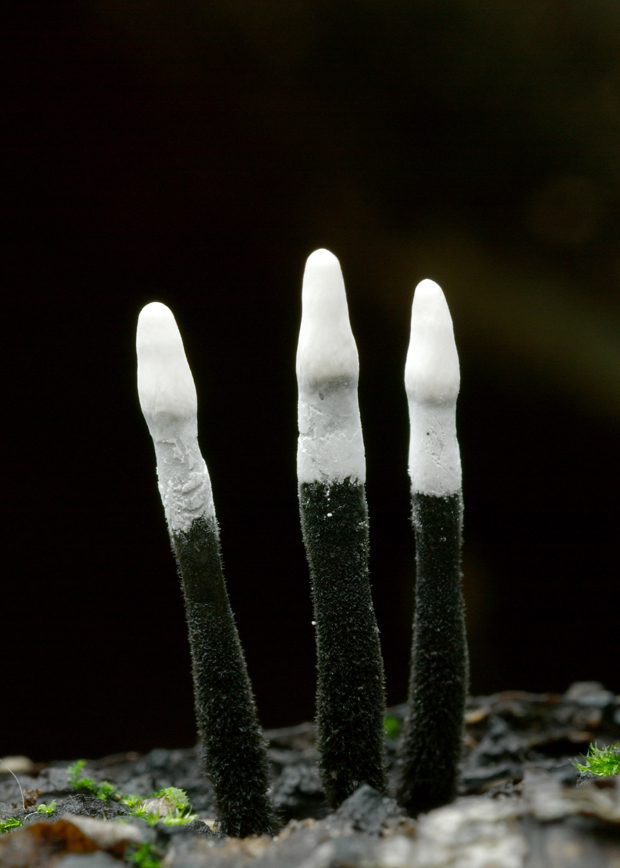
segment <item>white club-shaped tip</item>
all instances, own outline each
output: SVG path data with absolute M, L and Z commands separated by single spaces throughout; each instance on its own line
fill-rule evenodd
M 454 403 L 458 395 L 460 383 L 460 369 L 451 316 L 443 291 L 438 284 L 426 278 L 419 283 L 415 290 L 412 308 L 411 335 L 405 370 L 405 384 L 409 399 L 417 402 L 440 405 Z
M 308 256 L 304 274 L 302 292 L 302 317 L 297 354 L 296 368 L 298 380 L 313 383 L 317 383 L 340 378 L 356 378 L 359 370 L 358 354 L 350 323 L 343 278 L 338 259 L 329 250 L 319 249 Z
M 197 396 L 194 382 L 185 353 L 181 336 L 172 312 L 166 305 L 154 302 L 145 306 L 139 316 L 137 331 L 138 391 L 141 408 L 153 434 L 153 423 L 159 429 L 162 424 L 181 423 L 195 419 L 197 410 Z

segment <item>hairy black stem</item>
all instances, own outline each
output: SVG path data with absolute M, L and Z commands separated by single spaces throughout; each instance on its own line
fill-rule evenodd
M 364 486 L 349 479 L 329 485 L 316 482 L 299 484 L 299 498 L 302 530 L 310 571 L 316 633 L 318 677 L 317 694 L 317 718 L 319 765 L 324 788 L 330 805 L 336 808 L 362 784 L 369 784 L 383 794 L 386 789 L 383 747 L 384 739 L 384 677 L 377 625 L 372 602 L 368 572 L 368 517 Z
M 398 793 L 399 801 L 413 817 L 449 802 L 455 797 L 459 764 L 462 748 L 464 712 L 468 686 L 468 661 L 460 565 L 463 505 L 461 492 L 443 497 L 414 492 L 412 497 L 417 556 L 417 571 L 412 656 L 407 715 L 401 743 L 401 780 Z
M 175 532 L 172 536 L 173 550 L 178 564 L 184 597 L 192 660 L 196 716 L 203 749 L 203 766 L 214 787 L 220 831 L 229 836 L 245 837 L 251 834 L 273 834 L 278 825 L 267 792 L 269 785 L 265 743 L 259 723 L 245 661 L 224 581 L 216 520 L 201 516 L 193 521 L 187 532 Z

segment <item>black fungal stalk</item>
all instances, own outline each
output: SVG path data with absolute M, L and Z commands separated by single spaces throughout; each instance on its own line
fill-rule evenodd
M 182 584 L 191 651 L 196 715 L 203 753 L 203 766 L 215 790 L 217 817 L 222 834 L 243 838 L 252 834 L 272 834 L 278 825 L 267 793 L 269 785 L 265 743 L 261 731 L 244 658 L 223 577 L 218 530 L 208 471 L 198 446 L 196 414 L 197 404 L 195 387 L 173 315 L 165 306 L 154 302 L 143 309 L 138 323 L 138 386 L 141 406 L 155 445 L 159 486 L 171 540 Z
M 462 749 L 463 725 L 468 678 L 467 651 L 463 597 L 461 589 L 460 557 L 462 518 L 462 498 L 460 494 L 444 497 L 414 493 L 412 499 L 417 555 L 417 572 L 412 656 L 408 704 L 408 716 L 401 743 L 402 762 L 399 801 L 412 816 L 450 802 L 456 795 L 458 767 Z
M 188 531 L 170 534 L 181 578 L 192 658 L 195 705 L 199 735 L 202 743 L 204 767 L 214 786 L 220 830 L 228 836 L 245 837 L 251 834 L 273 834 L 277 824 L 267 795 L 268 775 L 265 744 L 259 724 L 246 666 L 223 577 L 218 529 L 214 519 L 208 520 L 201 516 L 193 521 Z
M 323 249 L 309 257 L 304 277 L 302 321 L 297 358 L 299 405 L 298 489 L 302 531 L 310 571 L 316 635 L 318 679 L 317 692 L 317 729 L 320 773 L 329 803 L 335 808 L 364 783 L 383 793 L 387 790 L 384 763 L 384 678 L 378 631 L 370 590 L 368 568 L 368 516 L 364 485 L 365 461 L 357 395 L 358 362 L 355 344 L 350 328 L 344 287 L 337 258 Z
M 449 802 L 456 796 L 459 761 L 462 749 L 465 704 L 468 686 L 468 661 L 460 564 L 463 516 L 460 455 L 456 434 L 456 403 L 460 382 L 459 366 L 450 314 L 442 290 L 433 281 L 425 280 L 416 287 L 412 312 L 411 338 L 405 374 L 411 425 L 409 465 L 417 556 L 417 571 L 411 669 L 407 714 L 400 747 L 401 773 L 398 796 L 400 802 L 413 817 Z
M 364 486 L 346 480 L 329 486 L 321 483 L 304 483 L 299 486 L 299 496 L 302 530 L 310 569 L 317 649 L 318 684 L 317 689 L 317 730 L 322 782 L 330 804 L 335 808 L 365 782 L 384 794 L 386 787 L 383 754 L 384 680 L 378 633 L 368 578 L 368 518 Z

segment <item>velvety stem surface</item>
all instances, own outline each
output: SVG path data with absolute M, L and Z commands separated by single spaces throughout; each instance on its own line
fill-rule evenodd
M 317 697 L 317 717 L 319 764 L 324 788 L 331 806 L 336 807 L 362 784 L 367 783 L 383 793 L 386 789 L 383 748 L 384 736 L 384 677 L 378 632 L 371 596 L 368 573 L 368 517 L 364 486 L 346 479 L 329 485 L 317 482 L 300 483 L 299 496 L 302 531 L 310 570 L 316 632 L 318 676 Z
M 411 672 L 407 716 L 401 744 L 401 780 L 398 795 L 400 802 L 412 816 L 450 802 L 456 795 L 458 768 L 462 747 L 464 712 L 468 686 L 468 661 L 460 565 L 463 504 L 461 492 L 443 497 L 414 492 L 412 497 L 417 556 L 417 572 Z
M 191 650 L 196 711 L 199 734 L 202 742 L 204 768 L 214 787 L 221 831 L 228 836 L 243 837 L 252 834 L 273 834 L 277 826 L 267 791 L 269 786 L 265 744 L 259 724 L 244 657 L 228 598 L 222 571 L 218 529 L 215 520 L 201 516 L 193 521 L 187 532 L 174 532 L 172 541 L 182 583 Z

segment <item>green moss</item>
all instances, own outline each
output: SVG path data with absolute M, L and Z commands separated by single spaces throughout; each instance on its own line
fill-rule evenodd
M 16 818 L 9 818 L 5 820 L 0 820 L 0 835 L 11 831 L 17 828 L 22 825 L 23 820 Z
M 178 810 L 183 810 L 189 807 L 189 799 L 186 792 L 179 788 L 173 787 L 169 787 L 161 790 L 157 793 L 157 798 L 165 799 L 171 805 Z
M 91 778 L 83 776 L 81 773 L 86 764 L 86 760 L 78 760 L 67 768 L 68 782 L 76 789 L 89 791 L 99 799 L 106 800 L 113 798 L 128 807 L 131 815 L 143 818 L 152 825 L 160 822 L 172 826 L 188 824 L 197 819 L 197 814 L 191 812 L 188 794 L 183 790 L 176 787 L 164 788 L 148 797 L 133 794 L 127 795 L 119 793 L 114 785 L 107 781 L 97 783 Z M 133 862 L 141 868 L 159 868 L 159 859 L 154 861 L 150 850 L 144 850 L 150 845 L 144 845 L 134 853 Z M 23 820 L 14 816 L 0 821 L 0 835 L 22 826 Z M 54 799 L 50 804 L 41 803 L 36 809 L 36 813 L 48 815 L 57 811 L 57 803 Z M 151 804 L 156 800 L 158 805 Z M 121 822 L 125 818 L 118 818 Z
M 574 765 L 579 771 L 605 777 L 620 774 L 620 744 L 612 745 L 605 748 L 599 748 L 596 744 L 592 743 L 589 747 L 587 754 L 584 758 L 586 764 L 582 764 L 575 762 Z
M 144 802 L 144 797 L 139 795 L 128 795 L 121 798 L 123 804 L 130 808 L 134 808 L 138 806 L 143 800 Z
M 86 764 L 86 760 L 78 760 L 67 768 L 68 782 L 76 789 L 87 790 L 100 799 L 105 800 L 113 798 L 128 807 L 131 815 L 144 819 L 152 825 L 161 822 L 167 825 L 182 825 L 192 822 L 197 818 L 197 814 L 191 812 L 188 795 L 184 790 L 174 787 L 165 788 L 147 797 L 134 794 L 121 794 L 114 785 L 107 781 L 97 783 L 91 778 L 83 776 L 81 773 Z M 154 800 L 158 801 L 157 805 L 152 804 Z M 41 806 L 37 810 L 43 808 L 48 806 Z
M 397 718 L 388 715 L 384 719 L 384 726 L 386 737 L 393 740 L 398 738 L 401 728 L 401 722 Z
M 134 850 L 125 854 L 125 861 L 131 864 L 138 866 L 138 868 L 160 868 L 161 864 L 161 858 L 158 850 L 151 844 L 144 842 Z
M 103 800 L 107 800 L 116 793 L 116 787 L 106 780 L 98 784 L 91 778 L 83 776 L 80 773 L 86 764 L 86 760 L 78 760 L 67 768 L 68 782 L 76 789 L 85 789 L 89 791 L 98 798 Z

